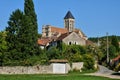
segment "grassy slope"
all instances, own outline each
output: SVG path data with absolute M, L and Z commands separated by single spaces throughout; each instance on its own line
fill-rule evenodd
M 90 76 L 82 75 L 75 75 L 77 74 L 73 75 L 75 74 L 71 74 L 69 75 L 0 75 L 0 80 L 115 80 L 117 79 L 112 79 L 101 77 Z

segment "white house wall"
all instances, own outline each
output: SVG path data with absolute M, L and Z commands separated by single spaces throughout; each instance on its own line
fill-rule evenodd
M 74 32 L 73 32 L 65 38 L 63 40 L 64 43 L 69 45 L 71 42 L 71 44 L 82 45 L 86 45 L 86 40 L 82 38 L 77 34 Z

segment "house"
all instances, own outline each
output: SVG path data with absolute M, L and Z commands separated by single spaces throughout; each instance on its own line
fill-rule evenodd
M 64 18 L 64 28 L 61 28 L 49 25 L 44 25 L 42 28 L 42 38 L 40 39 L 38 39 L 38 45 L 42 47 L 40 48 L 44 48 L 51 45 L 53 46 L 58 44 L 56 43 L 61 41 L 62 42 L 63 42 L 68 45 L 74 44 L 79 45 L 87 45 L 87 37 L 80 29 L 76 29 L 75 26 L 75 19 L 71 12 L 69 11 L 68 11 Z
M 38 39 L 38 42 L 37 42 L 41 49 L 43 49 L 49 46 L 51 41 L 51 39 L 49 38 L 45 38 L 41 39 Z
M 58 37 L 57 41 L 62 42 L 68 45 L 73 45 L 71 44 L 80 45 L 86 45 L 86 40 L 85 39 L 80 37 L 76 32 L 72 32 L 63 34 L 59 37 Z
M 114 66 L 117 66 L 120 62 L 120 55 L 116 57 L 117 58 L 112 59 L 112 64 L 114 64 Z

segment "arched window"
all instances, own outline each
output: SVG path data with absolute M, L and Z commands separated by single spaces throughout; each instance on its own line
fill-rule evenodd
M 76 41 L 75 44 L 76 46 Z
M 70 45 L 73 43 L 69 42 L 69 46 Z

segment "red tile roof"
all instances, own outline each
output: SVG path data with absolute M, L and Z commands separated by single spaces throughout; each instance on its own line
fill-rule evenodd
M 120 54 L 119 56 L 113 59 L 113 61 L 116 61 L 120 59 Z
M 46 46 L 51 40 L 48 38 L 44 38 L 46 39 L 38 39 L 38 45 L 41 45 Z
M 86 45 L 89 45 L 94 46 L 94 43 L 92 41 L 88 40 L 86 40 Z
M 59 28 L 51 26 L 51 32 L 57 32 L 63 34 L 68 32 L 68 30 L 67 29 Z
M 76 32 L 78 35 L 80 31 L 83 36 L 84 37 L 88 37 L 79 29 L 75 29 L 74 32 Z
M 61 35 L 60 35 L 57 40 L 58 40 L 58 41 L 63 39 L 69 35 L 70 34 L 72 33 L 66 33 Z

